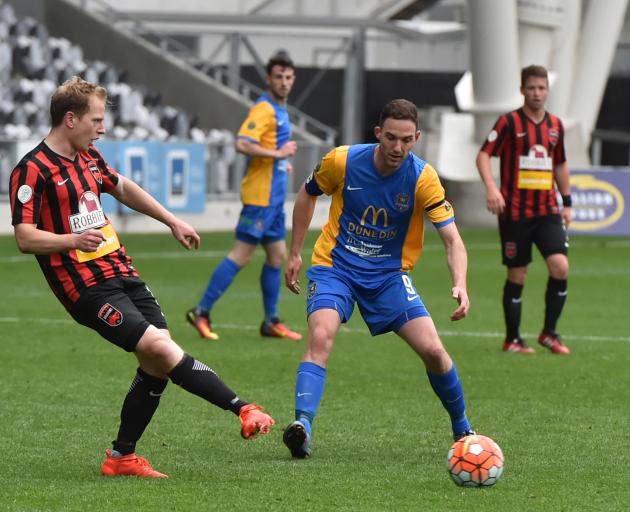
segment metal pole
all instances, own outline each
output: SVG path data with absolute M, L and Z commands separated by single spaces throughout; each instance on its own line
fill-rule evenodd
M 238 33 L 232 33 L 230 36 L 230 58 L 228 68 L 228 85 L 232 90 L 238 91 L 240 79 L 240 51 L 241 35 Z
M 354 34 L 348 46 L 347 59 L 347 64 L 344 76 L 343 92 L 342 139 L 342 144 L 353 144 L 359 142 L 364 116 L 363 112 L 364 104 L 365 58 L 365 29 L 357 29 Z

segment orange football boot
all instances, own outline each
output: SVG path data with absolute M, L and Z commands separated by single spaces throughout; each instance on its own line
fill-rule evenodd
M 266 434 L 270 431 L 270 427 L 275 424 L 275 420 L 269 415 L 263 412 L 262 407 L 253 403 L 244 406 L 240 409 L 239 416 L 242 428 L 241 430 L 241 434 L 244 439 L 254 438 L 259 434 Z
M 167 475 L 154 470 L 150 464 L 145 458 L 132 454 L 116 457 L 112 457 L 112 452 L 109 448 L 106 452 L 106 459 L 102 466 L 102 474 L 105 476 L 135 476 L 143 478 L 167 478 Z
M 302 335 L 300 333 L 293 331 L 283 324 L 282 322 L 278 321 L 271 322 L 263 321 L 260 327 L 260 332 L 261 336 L 266 337 L 286 338 L 286 339 L 294 341 L 298 341 L 302 339 Z
M 219 340 L 219 335 L 212 330 L 212 326 L 209 317 L 204 316 L 196 314 L 194 309 L 190 309 L 186 314 L 186 318 L 189 323 L 194 327 L 202 338 L 212 340 Z

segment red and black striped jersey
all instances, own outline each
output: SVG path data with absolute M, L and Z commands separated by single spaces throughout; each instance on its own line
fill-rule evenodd
M 560 119 L 547 111 L 541 123 L 536 123 L 526 116 L 525 112 L 521 108 L 500 116 L 481 148 L 487 155 L 500 157 L 500 169 L 501 193 L 507 205 L 501 216 L 502 219 L 516 221 L 559 213 L 554 177 L 554 167 L 566 161 L 564 142 L 564 128 Z
M 100 203 L 100 194 L 115 189 L 119 179 L 117 172 L 108 165 L 95 147 L 91 146 L 87 151 L 79 153 L 73 161 L 57 154 L 43 142 L 22 158 L 12 173 L 10 180 L 10 197 L 13 226 L 23 223 L 36 225 L 38 229 L 57 234 L 79 233 L 88 229 L 100 229 L 106 238 L 96 252 L 86 253 L 79 250 L 35 256 L 52 290 L 65 307 L 69 308 L 75 303 L 86 288 L 114 277 L 138 276 L 117 236 Z

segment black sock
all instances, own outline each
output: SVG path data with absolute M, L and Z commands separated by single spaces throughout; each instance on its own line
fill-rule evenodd
M 506 327 L 506 339 L 509 340 L 520 338 L 519 327 L 520 329 L 521 311 L 521 298 L 523 287 L 522 285 L 506 280 L 503 291 L 503 304 L 504 316 Z
M 545 297 L 545 318 L 543 331 L 548 334 L 555 334 L 556 325 L 566 301 L 567 293 L 567 280 L 560 280 L 549 277 Z
M 196 360 L 186 353 L 180 362 L 169 374 L 172 382 L 178 385 L 187 391 L 200 397 L 225 410 L 230 410 L 238 415 L 242 406 L 247 405 L 247 402 L 240 400 L 238 396 L 223 382 L 215 372 L 203 363 Z
M 160 397 L 169 381 L 153 377 L 138 367 L 137 372 L 122 406 L 121 415 L 121 421 L 117 438 L 113 443 L 113 449 L 124 455 L 134 453 L 136 443 L 140 438 L 151 420 L 160 402 Z

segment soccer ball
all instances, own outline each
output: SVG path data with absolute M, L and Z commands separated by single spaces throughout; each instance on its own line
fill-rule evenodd
M 491 438 L 481 435 L 473 435 L 463 437 L 454 443 L 448 453 L 447 460 L 448 471 L 451 478 L 457 485 L 468 487 L 486 487 L 494 485 L 499 479 L 503 472 L 504 458 L 501 448 Z

